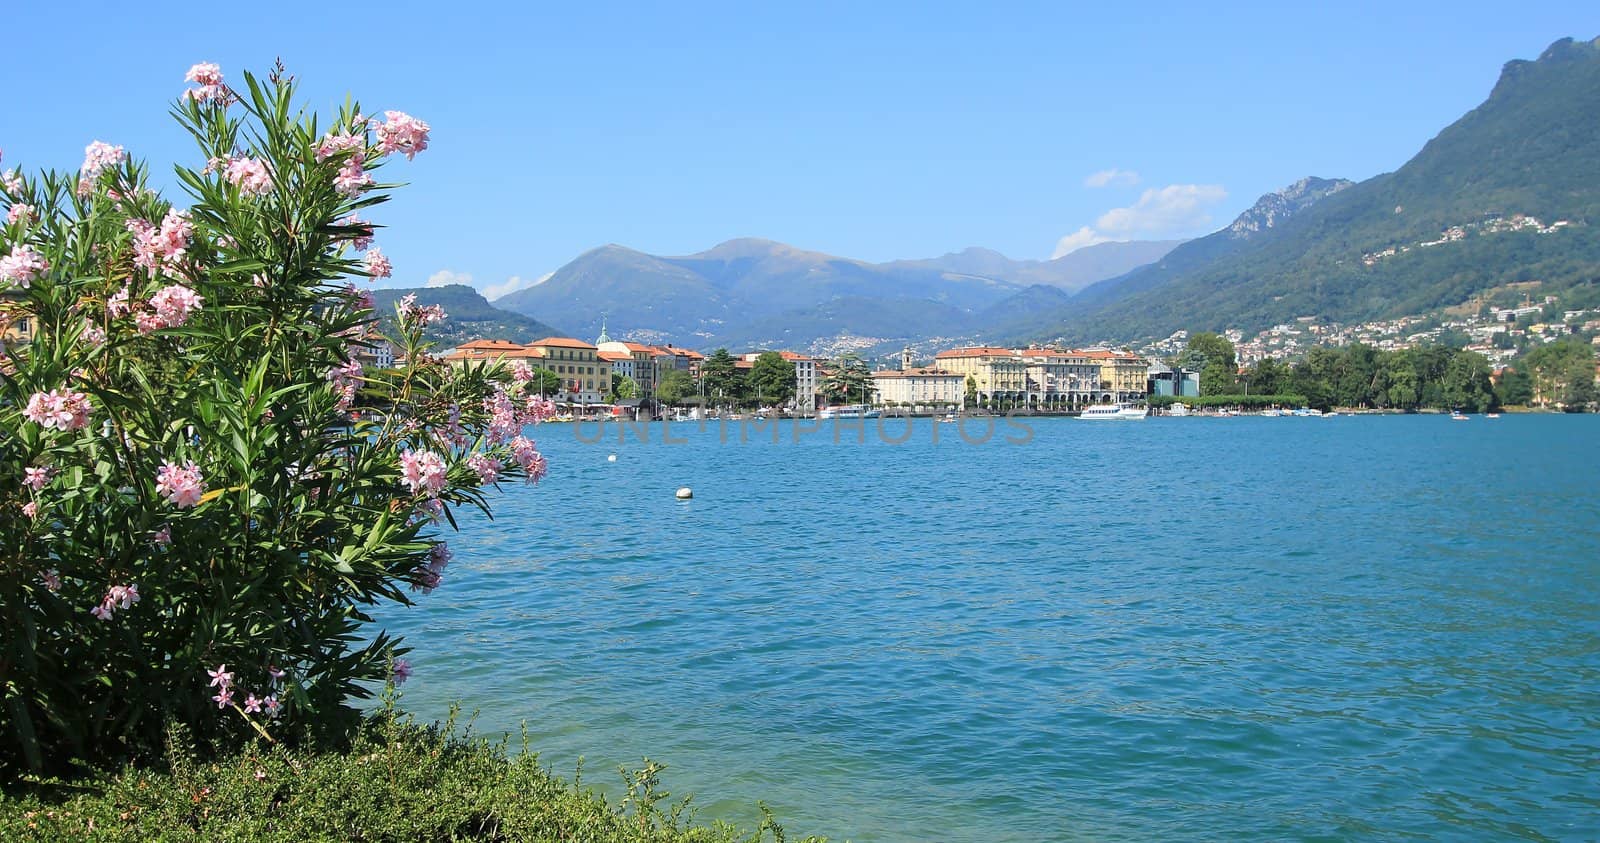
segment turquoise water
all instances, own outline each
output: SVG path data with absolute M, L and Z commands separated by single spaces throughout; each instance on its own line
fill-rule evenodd
M 1437 417 L 1154 419 L 1141 422 L 1030 421 L 1031 439 L 1006 426 L 981 445 L 923 419 L 905 444 L 817 431 L 741 443 L 737 430 L 672 425 L 675 439 L 585 444 L 595 426 L 548 425 L 535 431 L 552 469 L 542 486 L 509 488 L 495 500 L 497 520 L 466 519 L 446 585 L 415 609 L 386 613 L 385 622 L 417 648 L 404 705 L 431 719 L 459 699 L 483 732 L 527 726 L 543 763 L 569 778 L 582 754 L 585 781 L 611 787 L 616 765 L 662 760 L 669 790 L 694 793 L 702 814 L 748 824 L 765 799 L 790 831 L 863 841 L 1278 839 L 1594 839 L 1600 836 L 1600 418 L 1540 416 L 1456 422 Z

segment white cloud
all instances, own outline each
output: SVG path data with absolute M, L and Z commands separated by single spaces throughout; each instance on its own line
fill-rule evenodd
M 428 277 L 425 286 L 431 288 L 459 284 L 471 286 L 472 275 L 464 273 L 458 273 L 447 269 L 443 269 L 434 273 Z
M 514 292 L 541 284 L 548 280 L 554 273 L 550 272 L 542 275 L 535 279 L 526 279 L 519 276 L 511 276 L 504 282 L 500 284 L 494 284 L 484 287 L 481 291 L 485 298 L 492 301 Z
M 1102 188 L 1110 186 L 1128 187 L 1137 185 L 1140 181 L 1139 174 L 1135 171 L 1113 168 L 1096 172 L 1086 177 L 1084 183 L 1087 188 Z
M 1192 233 L 1211 224 L 1210 208 L 1228 197 L 1226 190 L 1219 185 L 1177 184 L 1145 190 L 1133 205 L 1111 209 L 1097 218 L 1093 226 L 1086 226 L 1058 240 L 1053 257 L 1060 257 L 1077 249 L 1103 242 L 1141 237 L 1157 237 Z

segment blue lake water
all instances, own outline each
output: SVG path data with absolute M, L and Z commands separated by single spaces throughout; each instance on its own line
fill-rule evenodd
M 1034 420 L 977 445 L 923 419 L 902 445 L 846 427 L 741 442 L 738 429 L 672 424 L 673 438 L 585 444 L 595 426 L 549 425 L 534 431 L 552 466 L 545 482 L 492 497 L 497 519 L 464 518 L 445 586 L 414 608 L 382 615 L 417 648 L 403 705 L 430 720 L 459 700 L 484 732 L 527 726 L 542 763 L 568 778 L 584 755 L 584 781 L 612 789 L 617 765 L 661 760 L 673 794 L 694 793 L 703 815 L 750 825 L 764 799 L 790 831 L 861 841 L 1277 839 L 1597 839 L 1600 831 L 1600 417 L 1417 418 Z M 898 439 L 905 423 L 889 420 L 883 433 Z

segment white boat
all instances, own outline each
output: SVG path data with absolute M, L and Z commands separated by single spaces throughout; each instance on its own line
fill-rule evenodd
M 1276 408 L 1270 408 L 1261 411 L 1260 415 L 1264 417 L 1279 417 L 1283 416 L 1283 412 Z
M 1149 410 L 1144 406 L 1134 406 L 1123 404 L 1107 404 L 1090 407 L 1083 410 L 1079 418 L 1086 420 L 1133 420 L 1146 418 Z
M 1491 419 L 1498 419 L 1500 416 L 1500 414 L 1491 412 L 1486 415 L 1486 418 Z
M 867 405 L 847 405 L 835 407 L 826 407 L 818 412 L 818 419 L 866 419 L 877 418 L 881 417 L 881 411 L 874 409 Z
M 1467 415 L 1459 411 L 1453 411 L 1450 416 L 1451 420 L 1463 421 L 1470 419 Z
M 1173 403 L 1169 409 L 1168 415 L 1175 417 L 1186 417 L 1190 415 L 1189 408 L 1185 405 L 1181 403 Z

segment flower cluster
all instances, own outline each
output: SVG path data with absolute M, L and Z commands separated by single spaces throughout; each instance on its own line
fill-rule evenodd
M 111 620 L 116 609 L 127 610 L 140 601 L 140 596 L 136 584 L 131 584 L 127 586 L 115 585 L 110 587 L 99 605 L 89 610 L 90 614 L 103 621 Z
M 363 366 L 360 361 L 352 357 L 343 365 L 329 370 L 326 376 L 340 394 L 339 406 L 342 410 L 348 408 L 353 404 L 363 371 Z
M 194 462 L 188 461 L 181 467 L 170 461 L 165 461 L 162 468 L 158 470 L 156 491 L 180 509 L 195 507 L 201 500 L 205 487 L 200 470 Z
M 404 153 L 409 160 L 414 159 L 415 154 L 427 148 L 430 125 L 403 112 L 395 111 L 385 111 L 385 122 L 376 125 L 376 129 L 379 148 L 385 154 L 397 152 Z
M 66 388 L 33 394 L 23 412 L 24 417 L 46 428 L 66 431 L 79 430 L 87 425 L 89 414 L 94 410 L 88 395 Z
M 443 572 L 453 558 L 453 554 L 445 542 L 438 542 L 430 548 L 427 562 L 413 570 L 413 590 L 419 590 L 424 594 L 429 594 L 441 584 Z
M 42 491 L 56 473 L 54 468 L 47 466 L 42 467 L 25 467 L 24 472 L 24 484 L 31 488 L 35 493 Z
M 480 485 L 490 485 L 496 483 L 499 473 L 504 469 L 503 461 L 481 453 L 476 453 L 467 458 L 467 464 L 478 476 Z
M 183 95 L 185 99 L 190 99 L 203 103 L 213 101 L 226 106 L 232 98 L 223 81 L 223 75 L 219 66 L 213 63 L 199 63 L 192 66 L 185 76 L 185 81 L 192 82 L 201 87 L 186 90 Z
M 342 154 L 349 154 L 340 164 L 340 168 L 334 179 L 335 189 L 344 196 L 355 197 L 374 183 L 372 177 L 365 172 L 366 154 L 366 134 L 336 133 L 330 132 L 320 140 L 314 152 L 317 161 L 322 162 Z
M 9 255 L 0 259 L 0 281 L 9 281 L 25 289 L 31 282 L 49 269 L 49 264 L 39 253 L 26 244 L 22 244 L 15 247 Z
M 356 214 L 352 213 L 338 220 L 338 225 L 356 227 L 359 232 L 349 240 L 353 249 L 357 251 L 365 251 L 371 247 L 374 233 L 370 222 L 361 218 Z
M 12 224 L 22 221 L 31 221 L 37 217 L 37 210 L 31 205 L 23 203 L 18 203 L 10 206 L 7 212 L 7 223 Z
M 124 227 L 133 235 L 134 263 L 154 274 L 165 268 L 174 267 L 185 255 L 193 237 L 193 225 L 188 212 L 174 208 L 168 211 L 159 227 L 143 219 L 128 219 Z
M 374 247 L 364 256 L 365 272 L 372 279 L 392 277 L 392 264 L 379 248 Z
M 447 463 L 441 455 L 432 451 L 418 451 L 406 450 L 401 456 L 402 481 L 413 494 L 418 494 L 435 499 L 446 487 Z
M 417 295 L 413 293 L 402 297 L 400 301 L 400 319 L 403 325 L 422 327 L 444 319 L 446 315 L 441 305 L 420 306 L 416 304 Z
M 149 301 L 152 311 L 142 311 L 135 316 L 139 332 L 146 333 L 159 329 L 179 327 L 186 323 L 192 313 L 201 309 L 204 297 L 181 285 L 174 284 L 164 287 L 156 292 Z
M 120 146 L 114 146 L 98 140 L 93 142 L 86 147 L 84 161 L 80 169 L 80 173 L 84 178 L 91 179 L 98 177 L 104 170 L 119 165 L 127 159 L 127 152 Z
M 262 160 L 248 157 L 235 157 L 228 160 L 223 171 L 224 178 L 239 189 L 243 195 L 264 195 L 272 190 L 272 179 L 270 170 Z
M 547 474 L 548 468 L 546 461 L 533 441 L 519 435 L 512 440 L 510 444 L 513 458 L 525 472 L 527 482 L 536 483 Z

